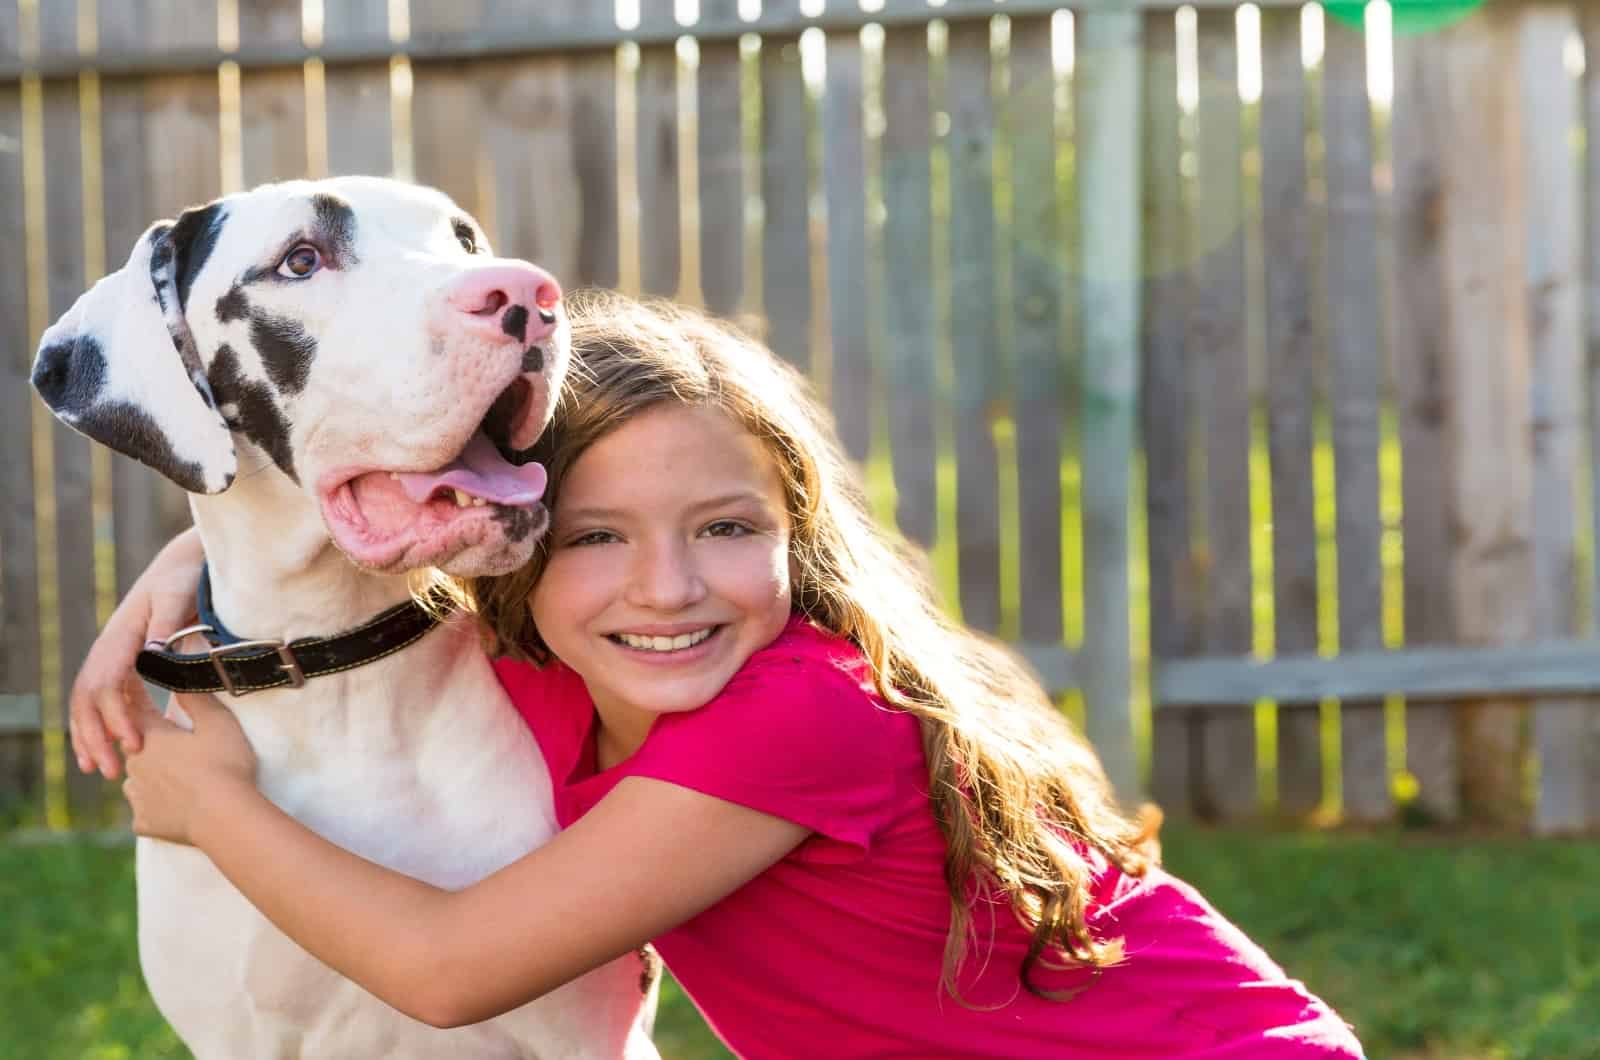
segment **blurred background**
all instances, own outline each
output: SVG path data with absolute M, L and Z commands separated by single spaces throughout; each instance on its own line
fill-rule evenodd
M 76 774 L 62 734 L 65 691 L 99 624 L 154 550 L 189 519 L 177 487 L 54 424 L 25 381 L 38 335 L 159 216 L 269 180 L 348 173 L 388 174 L 441 187 L 481 219 L 498 253 L 539 261 L 564 281 L 677 298 L 741 320 L 815 380 L 885 522 L 926 547 L 949 608 L 1020 649 L 1096 745 L 1125 798 L 1155 798 L 1170 815 L 1168 861 L 1355 1023 L 1373 1057 L 1600 1057 L 1600 854 L 1600 711 L 1595 562 L 1600 430 L 1600 162 L 1586 135 L 1600 119 L 1600 3 L 1585 0 L 1419 0 L 1176 4 L 1131 0 L 0 0 L 0 234 L 13 257 L 0 274 L 0 827 L 0 1055 L 57 1057 L 184 1055 L 145 998 L 133 954 L 131 854 L 115 788 Z M 670 992 L 661 1040 L 669 1058 L 720 1055 L 690 1006 Z

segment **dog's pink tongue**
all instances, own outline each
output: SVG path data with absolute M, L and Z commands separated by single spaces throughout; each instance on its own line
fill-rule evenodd
M 399 481 L 404 491 L 413 502 L 423 503 L 442 487 L 458 489 L 497 504 L 511 506 L 530 506 L 540 501 L 546 485 L 546 472 L 542 464 L 530 463 L 517 467 L 508 462 L 484 433 L 478 431 L 454 462 L 434 472 L 398 474 Z

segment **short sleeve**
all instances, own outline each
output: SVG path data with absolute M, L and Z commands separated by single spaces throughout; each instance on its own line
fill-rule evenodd
M 556 662 L 540 667 L 524 662 L 502 658 L 493 660 L 492 667 L 504 690 L 532 733 L 553 777 L 566 777 L 578 758 L 593 706 L 582 680 L 566 666 Z
M 902 802 L 924 773 L 916 719 L 883 703 L 848 672 L 809 654 L 775 651 L 742 670 L 714 700 L 697 710 L 660 716 L 645 744 L 628 764 L 627 773 L 663 780 L 791 821 L 855 849 L 817 860 L 853 860 L 870 852 L 874 837 L 903 812 Z

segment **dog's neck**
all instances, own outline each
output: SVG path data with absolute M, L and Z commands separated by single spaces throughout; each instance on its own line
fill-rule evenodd
M 191 495 L 191 506 L 210 569 L 213 605 L 218 618 L 240 638 L 328 636 L 358 625 L 410 595 L 407 576 L 375 573 L 358 568 L 333 546 L 314 503 L 285 477 L 272 470 L 241 478 L 224 494 L 212 497 Z

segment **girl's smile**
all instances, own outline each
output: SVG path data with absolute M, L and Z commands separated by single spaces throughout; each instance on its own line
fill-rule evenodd
M 530 601 L 535 621 L 549 649 L 584 679 L 610 741 L 626 755 L 642 741 L 656 714 L 697 709 L 715 696 L 751 654 L 772 641 L 782 630 L 790 614 L 789 546 L 791 525 L 776 465 L 763 444 L 721 410 L 670 403 L 641 412 L 595 442 L 575 461 L 557 490 L 548 562 Z

